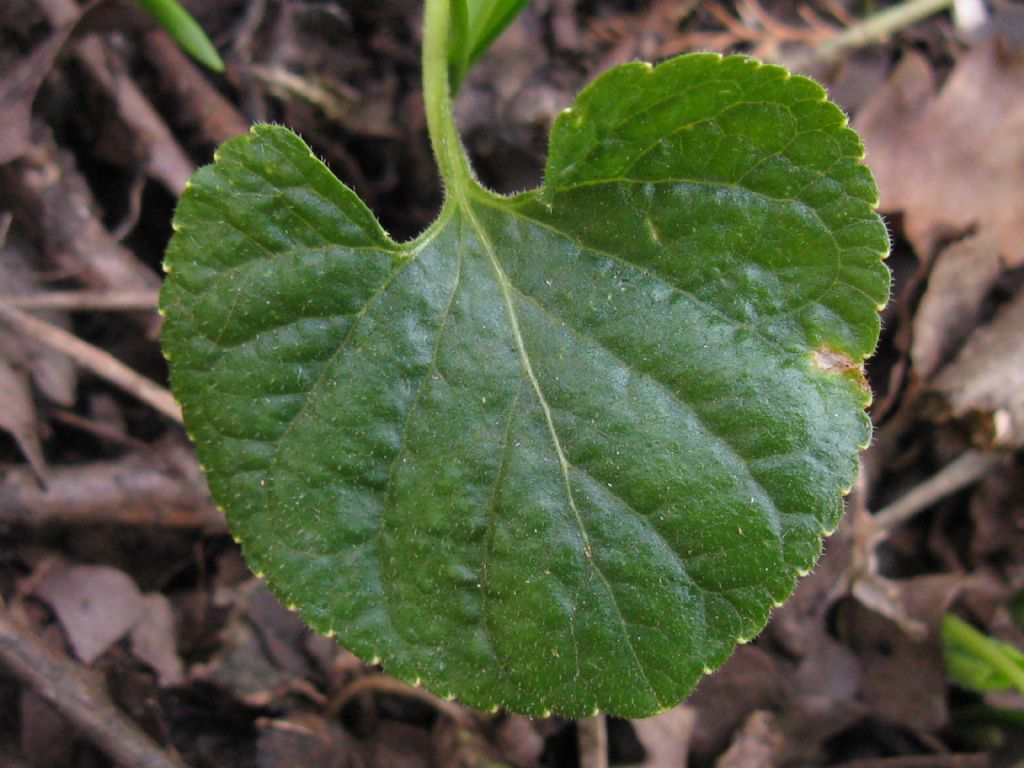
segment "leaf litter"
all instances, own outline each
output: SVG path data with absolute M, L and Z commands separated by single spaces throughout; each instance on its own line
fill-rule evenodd
M 87 397 L 98 389 L 114 397 L 121 426 L 150 448 L 117 447 L 67 427 L 39 429 L 56 399 L 25 363 L 23 339 L 16 339 L 15 367 L 37 413 L 35 426 L 58 496 L 25 483 L 24 459 L 13 442 L 2 443 L 0 478 L 0 613 L 78 661 L 67 625 L 78 636 L 97 621 L 89 612 L 64 611 L 68 622 L 27 594 L 56 554 L 67 568 L 109 568 L 125 605 L 108 614 L 118 629 L 137 611 L 136 622 L 101 649 L 91 668 L 106 671 L 114 691 L 150 690 L 160 717 L 143 716 L 158 748 L 190 765 L 428 765 L 462 755 L 466 765 L 577 765 L 571 723 L 470 714 L 459 728 L 438 725 L 450 704 L 371 687 L 333 714 L 329 703 L 354 683 L 381 674 L 253 602 L 237 552 L 222 533 L 191 456 L 182 468 L 180 433 L 98 381 L 62 373 L 68 406 L 88 416 Z M 649 757 L 706 766 L 782 738 L 782 750 L 760 758 L 780 765 L 885 765 L 888 759 L 952 750 L 958 765 L 990 765 L 988 750 L 936 726 L 957 721 L 959 701 L 936 665 L 930 618 L 909 607 L 916 592 L 936 611 L 948 603 L 977 625 L 1021 646 L 1010 606 L 1024 583 L 1020 461 L 1010 461 L 967 488 L 934 503 L 863 556 L 862 534 L 847 518 L 818 567 L 756 643 L 707 681 L 709 690 L 661 717 L 676 724 L 653 737 L 647 720 L 610 731 L 613 762 L 631 731 Z M 868 150 L 894 234 L 906 242 L 896 254 L 924 275 L 919 294 L 908 294 L 913 379 L 895 394 L 895 408 L 880 422 L 865 502 L 877 510 L 933 475 L 970 445 L 1016 447 L 1013 371 L 1007 366 L 1021 338 L 1012 321 L 1020 292 L 1021 155 L 1019 54 L 993 43 L 937 50 L 894 40 L 903 63 L 886 89 L 895 99 L 857 108 L 854 118 L 868 130 Z M 321 23 L 342 42 L 319 42 L 315 4 L 284 4 L 304 24 L 302 44 L 274 42 L 275 5 L 254 2 L 241 17 L 234 7 L 210 8 L 201 19 L 239 51 L 240 91 L 220 87 L 250 117 L 279 117 L 318 140 L 317 150 L 372 199 L 391 229 L 412 234 L 434 211 L 433 172 L 420 141 L 414 77 L 381 52 L 405 49 L 417 21 L 395 4 L 351 11 L 367 38 Z M 150 288 L 172 201 L 159 182 L 145 185 L 149 204 L 124 242 L 110 234 L 124 215 L 127 185 L 103 169 L 111 154 L 67 141 L 70 114 L 85 131 L 100 123 L 75 91 L 89 74 L 58 59 L 32 102 L 29 155 L 1 169 L 0 209 L 14 212 L 12 236 L 32 244 L 16 258 L 46 279 L 32 288 Z M 556 17 L 571 48 L 554 46 L 522 69 L 527 77 L 554 84 L 541 105 L 520 119 L 514 89 L 487 92 L 481 106 L 505 122 L 501 139 L 471 135 L 483 167 L 500 181 L 509 158 L 520 158 L 508 189 L 535 182 L 544 148 L 536 123 L 587 78 L 578 61 L 619 56 L 634 18 L 619 5 L 603 3 L 569 13 L 555 1 L 530 19 L 530 37 L 557 40 L 548 27 Z M 65 727 L 64 715 L 43 710 L 29 683 L 15 682 L 0 659 L 0 706 L 20 717 L 0 721 L 0 751 L 32 764 L 78 766 L 96 738 Z M 323 115 L 266 89 L 247 68 L 250 63 L 327 76 L 388 103 L 373 114 L 406 116 L 396 126 L 373 125 L 374 138 L 353 123 L 340 138 Z M 71 328 L 158 380 L 164 374 L 151 335 L 155 315 L 76 314 Z M 209 149 L 201 109 L 179 125 L 175 97 L 149 90 L 136 58 L 119 71 L 122 81 L 136 81 L 195 163 L 207 161 Z M 32 5 L 15 1 L 0 12 L 0 19 L 21 44 L 12 52 L 3 38 L 5 64 L 40 48 L 51 31 Z M 899 592 L 907 625 L 877 616 L 888 604 L 865 607 L 850 585 L 880 577 Z M 659 47 L 699 31 L 699 18 L 671 13 L 655 30 Z M 921 577 L 967 576 L 953 591 L 931 591 Z M 123 157 L 140 157 L 139 135 L 122 124 Z M 3 399 L 4 419 L 25 419 L 25 410 Z M 472 76 L 485 88 L 491 75 L 486 59 Z M 126 56 L 104 31 L 105 56 Z M 884 365 L 896 326 L 889 326 L 878 366 Z M 788 19 L 786 6 L 764 3 L 775 18 Z M 470 732 L 477 747 L 457 751 Z M 329 65 L 331 44 L 344 51 Z M 885 647 L 908 664 L 892 664 Z M 876 392 L 884 382 L 869 369 Z M 139 636 L 142 615 L 151 635 Z M 241 666 L 225 664 L 233 651 Z

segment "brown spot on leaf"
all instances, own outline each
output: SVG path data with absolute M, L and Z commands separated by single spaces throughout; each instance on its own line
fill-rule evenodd
M 813 351 L 813 359 L 816 366 L 824 373 L 842 374 L 855 380 L 864 391 L 870 392 L 870 388 L 864 374 L 862 363 L 856 362 L 848 355 L 825 345 Z
M 841 352 L 825 347 L 813 351 L 815 364 L 825 373 L 836 372 L 842 372 L 859 369 L 860 365 L 853 362 L 849 356 Z

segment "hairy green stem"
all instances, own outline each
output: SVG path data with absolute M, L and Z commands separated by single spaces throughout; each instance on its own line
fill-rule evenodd
M 446 198 L 460 197 L 473 182 L 474 177 L 455 123 L 449 82 L 448 55 L 451 15 L 450 0 L 425 0 L 422 64 L 422 77 L 427 123 L 431 143 L 445 188 Z

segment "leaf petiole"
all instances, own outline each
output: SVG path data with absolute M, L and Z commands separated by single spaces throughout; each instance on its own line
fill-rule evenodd
M 422 71 L 424 98 L 429 136 L 445 189 L 446 201 L 462 197 L 470 186 L 475 183 L 474 175 L 456 126 L 453 111 L 448 65 L 449 39 L 451 24 L 451 9 L 450 0 L 425 0 L 422 63 Z

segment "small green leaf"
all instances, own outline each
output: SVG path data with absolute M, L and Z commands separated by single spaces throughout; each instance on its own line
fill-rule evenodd
M 138 0 L 139 4 L 148 11 L 173 38 L 183 50 L 209 69 L 216 72 L 223 72 L 224 64 L 216 49 L 199 25 L 176 0 Z
M 502 706 L 525 713 L 649 715 L 677 703 L 700 678 L 756 634 L 821 552 L 821 536 L 835 528 L 870 430 L 861 361 L 875 346 L 890 279 L 882 261 L 889 245 L 860 142 L 817 84 L 743 57 L 683 56 L 658 67 L 628 64 L 599 77 L 554 124 L 543 188 L 505 199 L 460 176 L 449 177 L 449 199 L 434 225 L 410 244 L 392 242 L 366 207 L 285 128 L 262 126 L 222 147 L 213 165 L 200 170 L 181 199 L 166 263 L 164 340 L 175 388 L 210 483 L 251 563 L 282 599 L 364 659 L 381 659 L 389 673 L 482 708 Z
M 467 47 L 470 66 L 480 57 L 507 26 L 513 22 L 528 4 L 530 0 L 468 0 Z
M 968 689 L 980 692 L 1011 690 L 1015 689 L 1024 694 L 1024 653 L 1008 643 L 987 636 L 953 614 L 948 614 L 943 618 L 942 633 L 947 673 L 956 684 Z
M 450 80 L 453 92 L 457 92 L 462 81 L 472 66 L 486 51 L 497 38 L 518 16 L 528 4 L 530 0 L 452 0 L 452 28 L 450 40 L 449 61 Z

